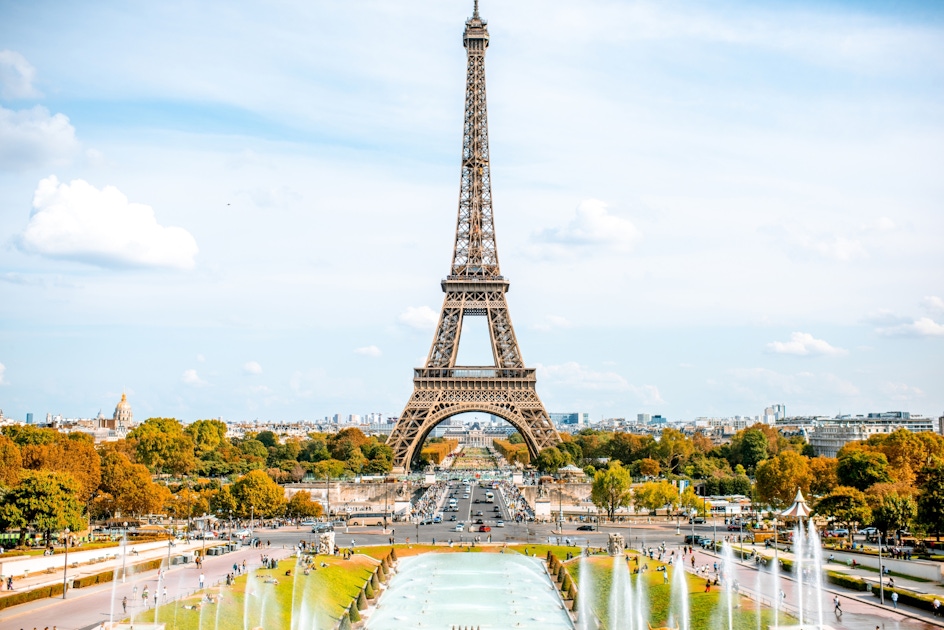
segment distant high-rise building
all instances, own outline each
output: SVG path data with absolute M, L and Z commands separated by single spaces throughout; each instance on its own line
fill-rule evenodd
M 33 413 L 29 411 L 26 415 L 26 423 L 29 424 L 33 424 Z
M 649 424 L 654 425 L 665 425 L 669 421 L 660 414 L 656 415 L 652 416 Z
M 650 414 L 646 413 L 638 413 L 637 416 L 637 425 L 647 425 L 651 422 L 651 418 Z
M 785 419 L 786 417 L 785 405 L 781 404 L 775 404 L 765 408 L 763 419 L 764 424 L 772 425 L 775 424 L 779 420 Z
M 549 415 L 552 422 L 556 427 L 565 426 L 574 426 L 576 425 L 585 426 L 589 424 L 589 413 L 577 412 L 569 412 L 565 413 L 550 413 Z

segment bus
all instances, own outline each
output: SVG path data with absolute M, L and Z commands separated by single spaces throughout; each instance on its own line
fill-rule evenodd
M 387 523 L 393 522 L 392 513 L 374 512 L 352 512 L 347 519 L 348 526 L 383 526 Z

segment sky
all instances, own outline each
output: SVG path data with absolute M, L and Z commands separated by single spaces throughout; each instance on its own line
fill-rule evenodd
M 400 414 L 412 390 L 412 369 L 425 363 L 443 297 L 439 285 L 451 262 L 458 199 L 465 63 L 461 37 L 472 0 L 217 2 L 0 2 L 0 408 L 8 418 L 109 415 L 125 391 L 137 418 L 307 421 L 335 414 Z M 936 416 L 944 411 L 944 8 L 936 2 L 680 2 L 480 0 L 492 36 L 486 59 L 494 213 L 501 270 L 511 283 L 507 301 L 526 365 L 537 368 L 539 394 L 550 412 L 587 412 L 595 419 L 660 413 L 671 420 L 757 414 L 777 402 L 791 414 L 858 414 L 894 410 Z M 468 317 L 459 349 L 463 365 L 491 364 L 484 319 Z

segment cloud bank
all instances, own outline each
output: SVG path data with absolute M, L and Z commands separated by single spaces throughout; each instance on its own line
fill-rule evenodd
M 181 227 L 165 227 L 158 224 L 151 206 L 132 202 L 114 186 L 107 186 L 101 191 L 79 178 L 68 184 L 60 183 L 54 175 L 42 180 L 35 191 L 30 219 L 18 242 L 23 251 L 48 257 L 82 262 L 105 267 L 144 267 L 193 269 L 198 248 L 194 237 Z
M 801 356 L 839 356 L 847 354 L 846 350 L 839 348 L 833 346 L 824 340 L 814 338 L 810 333 L 794 332 L 791 336 L 790 340 L 785 342 L 775 341 L 767 344 L 767 351 L 778 354 L 787 354 Z

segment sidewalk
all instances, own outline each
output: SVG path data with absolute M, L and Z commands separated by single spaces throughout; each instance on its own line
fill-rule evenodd
M 890 591 L 885 592 L 885 606 L 881 603 L 880 598 L 872 593 L 848 589 L 835 584 L 826 583 L 822 590 L 827 593 L 834 594 L 868 608 L 876 615 L 881 611 L 881 616 L 898 615 L 920 621 L 931 626 L 944 627 L 944 617 L 934 617 L 932 612 L 899 603 L 897 608 L 893 607 Z M 938 597 L 944 604 L 944 586 L 939 582 L 931 582 L 903 577 L 893 576 L 895 590 L 904 590 Z M 870 570 L 861 566 L 855 568 L 843 563 L 824 561 L 823 569 L 862 579 L 878 589 L 879 575 L 877 570 Z M 762 558 L 768 558 L 768 568 L 775 557 L 774 548 L 766 548 L 762 545 L 745 544 L 740 547 L 746 551 L 754 551 Z M 760 570 L 753 560 L 736 560 L 735 564 L 742 570 L 756 571 Z M 700 554 L 711 559 L 708 564 L 721 560 L 721 554 L 696 547 L 696 556 Z M 795 562 L 796 558 L 792 552 L 779 549 L 776 558 Z M 798 583 L 792 573 L 780 573 L 780 579 Z M 884 582 L 887 589 L 889 576 L 885 576 Z M 742 580 L 742 584 L 749 584 L 749 581 Z M 762 571 L 766 575 L 770 572 Z
M 101 556 L 110 556 L 106 561 L 89 562 L 76 566 L 71 559 L 72 555 L 71 551 L 66 577 L 71 586 L 73 580 L 86 576 L 116 570 L 120 573 L 123 565 L 129 576 L 136 572 L 135 567 L 151 560 L 170 558 L 201 550 L 205 544 L 206 550 L 224 543 L 221 541 L 175 541 L 175 546 L 169 547 L 165 542 L 158 548 L 154 548 L 153 543 L 128 544 L 125 550 L 127 555 L 122 557 L 122 547 L 109 547 L 98 550 Z M 62 584 L 64 576 L 63 570 L 67 554 L 55 554 L 58 561 L 58 567 L 48 571 L 31 572 L 26 575 L 17 575 L 16 563 L 18 559 L 11 559 L 4 562 L 4 571 L 10 571 L 14 578 L 14 591 L 6 590 L 6 575 L 3 576 L 3 583 L 0 587 L 0 598 L 6 595 L 30 590 L 47 585 Z

